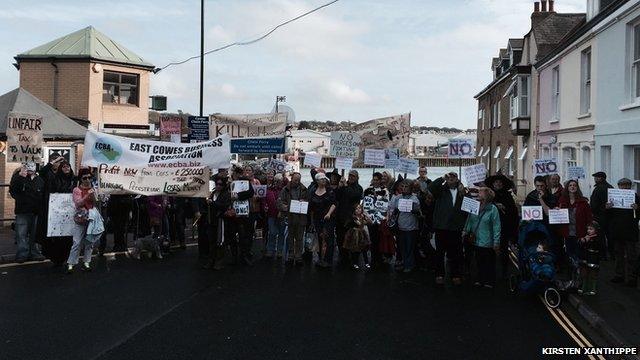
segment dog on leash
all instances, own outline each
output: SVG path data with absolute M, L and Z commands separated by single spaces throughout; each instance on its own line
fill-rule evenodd
M 156 236 L 152 234 L 147 236 L 139 238 L 134 242 L 134 247 L 131 254 L 134 258 L 140 260 L 142 252 L 146 250 L 148 258 L 151 258 L 154 254 L 157 259 L 163 259 L 161 248 L 162 243 L 163 244 L 165 239 L 164 235 Z

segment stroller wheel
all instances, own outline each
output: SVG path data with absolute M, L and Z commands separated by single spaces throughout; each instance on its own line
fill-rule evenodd
M 508 280 L 509 282 L 509 290 L 511 293 L 515 293 L 518 289 L 519 283 L 519 279 L 517 275 L 510 275 Z
M 560 306 L 561 300 L 561 298 L 560 294 L 557 289 L 550 287 L 545 290 L 544 295 L 545 304 L 550 308 L 554 309 Z

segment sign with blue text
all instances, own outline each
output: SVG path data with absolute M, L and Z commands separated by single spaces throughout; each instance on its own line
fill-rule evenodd
M 285 137 L 280 137 L 278 138 L 255 138 L 233 139 L 230 140 L 231 148 L 231 153 L 236 154 L 283 154 L 285 151 Z

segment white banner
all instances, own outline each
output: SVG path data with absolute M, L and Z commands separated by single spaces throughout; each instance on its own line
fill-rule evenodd
M 550 208 L 549 213 L 549 224 L 569 224 L 570 222 L 568 209 L 559 209 L 555 210 Z
M 479 164 L 462 168 L 462 175 L 463 183 L 468 187 L 472 187 L 474 184 L 482 182 L 486 179 L 486 174 L 487 170 L 485 164 L 481 163 Z
M 351 132 L 357 133 L 361 138 L 359 154 L 367 148 L 376 148 L 380 149 L 393 148 L 398 148 L 403 155 L 407 155 L 409 150 L 409 143 L 411 131 L 411 113 L 403 114 L 370 120 L 356 125 L 351 128 Z
M 42 147 L 43 142 L 42 127 L 42 116 L 14 113 L 8 113 L 7 118 L 6 136 L 7 138 L 7 151 L 6 162 L 19 163 L 28 161 L 32 161 L 36 163 L 42 163 L 43 152 Z
M 101 194 L 138 194 L 147 196 L 162 195 L 185 197 L 207 197 L 209 193 L 209 184 L 210 172 L 207 167 L 187 167 L 167 168 L 145 167 L 135 167 L 101 164 L 98 168 L 99 179 L 98 187 Z
M 534 160 L 533 169 L 534 175 L 540 175 L 542 176 L 547 175 L 558 174 L 558 167 L 556 159 L 538 159 Z
M 330 147 L 330 155 L 336 157 L 355 158 L 359 158 L 359 148 L 361 141 L 359 134 L 348 132 L 331 132 Z
M 612 203 L 614 208 L 625 209 L 631 209 L 635 201 L 635 196 L 636 194 L 634 190 L 626 189 L 608 189 L 608 202 Z
M 47 237 L 72 236 L 74 225 L 75 206 L 73 202 L 71 193 L 51 193 L 49 200 Z
M 136 167 L 151 167 L 164 168 L 187 167 L 200 167 L 207 166 L 212 169 L 230 168 L 230 153 L 229 138 L 226 134 L 208 141 L 190 144 L 183 144 L 128 138 L 96 132 L 92 130 L 88 130 L 85 137 L 84 150 L 82 162 L 82 166 L 98 167 L 102 164 Z
M 383 149 L 377 150 L 379 149 L 365 149 L 364 154 L 364 165 L 370 165 L 382 167 L 385 165 L 385 150 Z
M 313 152 L 307 152 L 309 153 L 305 153 L 304 160 L 304 164 L 305 166 L 314 167 L 321 167 L 322 154 L 321 156 L 320 154 Z
M 350 158 L 337 157 L 336 160 L 335 164 L 335 168 L 339 169 L 340 170 L 344 170 L 348 171 L 352 169 L 353 167 L 353 160 L 354 159 Z
M 231 138 L 271 137 L 280 136 L 284 136 L 287 122 L 287 113 L 268 113 L 264 114 L 214 114 L 210 115 L 209 119 L 210 137 L 217 137 L 227 133 Z

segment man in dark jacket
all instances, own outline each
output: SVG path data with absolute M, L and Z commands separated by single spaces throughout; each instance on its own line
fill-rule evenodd
M 535 189 L 529 193 L 525 199 L 524 206 L 542 206 L 543 210 L 544 218 L 544 224 L 549 227 L 548 219 L 548 215 L 549 209 L 554 209 L 557 205 L 557 200 L 555 196 L 548 191 L 547 181 L 544 176 L 536 176 L 534 180 Z
M 461 265 L 463 258 L 463 249 L 461 233 L 466 220 L 466 213 L 461 211 L 461 207 L 464 195 L 464 188 L 458 178 L 456 173 L 452 172 L 442 177 L 434 180 L 428 188 L 431 193 L 435 202 L 433 216 L 433 227 L 435 232 L 436 250 L 436 283 L 443 286 L 445 273 L 444 258 L 446 256 L 450 265 L 452 282 L 456 285 L 460 285 L 462 273 Z
M 495 194 L 494 203 L 499 211 L 501 228 L 500 251 L 500 255 L 501 269 L 503 277 L 507 277 L 509 257 L 508 248 L 509 244 L 517 242 L 518 232 L 518 223 L 519 219 L 518 210 L 511 192 L 514 186 L 513 182 L 505 176 L 500 174 L 489 177 L 485 181 L 485 185 L 494 190 Z
M 41 261 L 45 259 L 42 254 L 36 242 L 38 220 L 44 201 L 44 181 L 36 174 L 36 166 L 34 162 L 29 162 L 14 174 L 10 182 L 10 194 L 15 200 L 15 214 L 16 218 L 15 225 L 16 240 L 18 247 L 16 254 L 16 262 L 20 263 L 30 260 L 34 260 Z
M 307 222 L 307 213 L 295 213 L 291 211 L 291 201 L 306 202 L 308 205 L 308 193 L 307 189 L 301 182 L 301 174 L 295 171 L 291 176 L 291 180 L 289 184 L 282 189 L 277 200 L 277 206 L 283 217 L 286 218 L 288 226 L 288 234 L 286 239 L 288 251 L 293 252 L 293 259 L 285 257 L 292 265 L 302 265 L 302 255 L 304 248 L 304 233 Z
M 359 184 L 359 173 L 355 170 L 349 171 L 347 180 L 341 179 L 338 187 L 336 190 L 336 199 L 338 203 L 336 210 L 336 232 L 337 240 L 340 251 L 341 264 L 349 264 L 348 250 L 343 249 L 344 238 L 348 229 L 347 224 L 352 220 L 354 208 L 363 198 L 363 189 Z
M 232 239 L 232 254 L 234 258 L 234 262 L 242 261 L 242 263 L 249 266 L 253 265 L 251 249 L 254 233 L 254 225 L 251 220 L 249 211 L 250 206 L 249 203 L 254 195 L 254 190 L 250 183 L 250 179 L 244 175 L 244 169 L 237 167 L 233 169 L 231 188 L 232 190 L 231 197 L 233 201 L 233 207 L 236 213 L 234 221 L 229 222 L 233 225 L 232 233 L 238 235 L 237 248 Z M 240 191 L 234 191 L 235 187 L 233 182 L 244 181 L 249 182 L 248 190 Z
M 606 246 L 604 243 L 600 253 L 604 256 L 607 251 L 611 257 L 615 257 L 614 242 L 611 238 L 608 213 L 606 207 L 608 200 L 608 190 L 614 187 L 606 181 L 607 175 L 603 172 L 597 172 L 592 175 L 594 179 L 595 185 L 590 200 L 590 204 L 594 220 L 600 225 L 606 239 Z
M 614 283 L 620 283 L 625 282 L 628 287 L 636 287 L 637 283 L 637 274 L 636 266 L 638 258 L 637 247 L 639 234 L 638 227 L 638 220 L 640 217 L 640 197 L 636 193 L 635 202 L 630 209 L 613 208 L 613 203 L 606 202 L 606 211 L 609 221 L 611 241 L 614 245 L 615 255 L 615 277 L 610 280 Z M 618 181 L 619 189 L 631 190 L 632 186 L 632 181 L 627 178 L 623 178 Z

